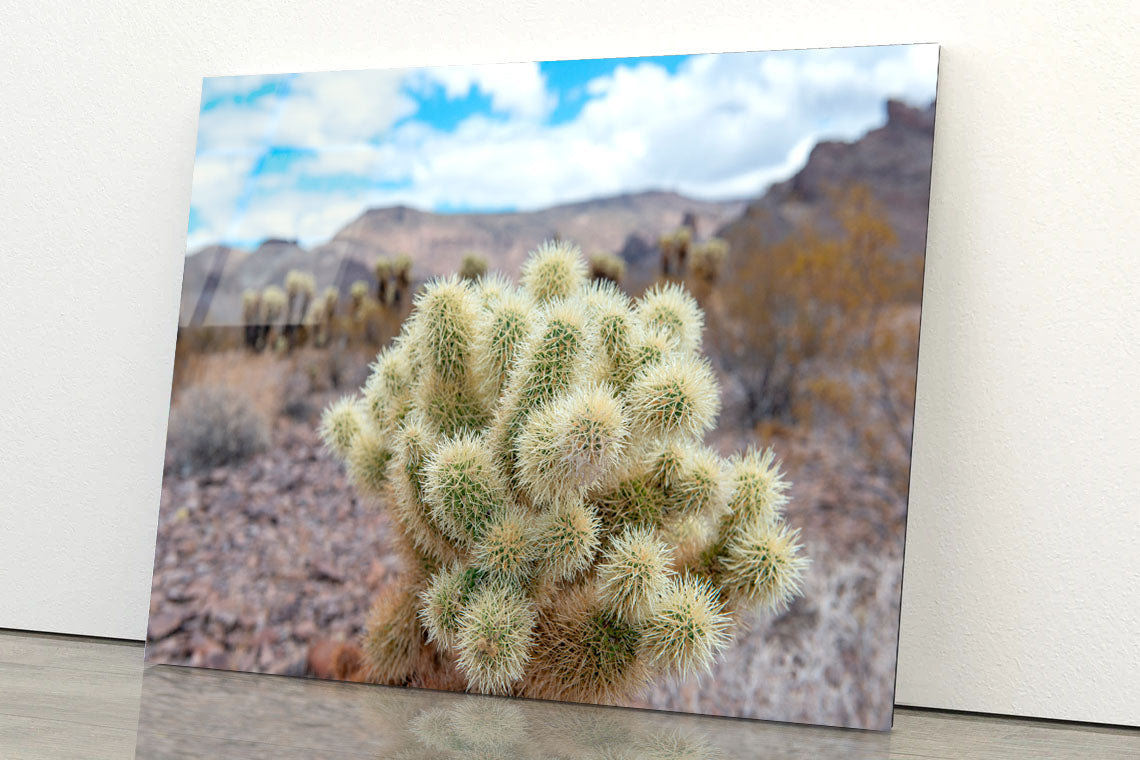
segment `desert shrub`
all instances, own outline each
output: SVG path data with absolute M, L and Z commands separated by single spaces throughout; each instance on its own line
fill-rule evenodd
M 329 448 L 344 460 L 358 493 L 388 507 L 406 572 L 376 603 L 363 642 L 362 679 L 388 683 L 431 683 L 430 668 L 456 669 L 468 690 L 580 701 L 610 701 L 636 693 L 660 675 L 704 673 L 727 644 L 742 614 L 781 608 L 797 594 L 806 559 L 782 516 L 788 487 L 772 452 L 749 450 L 727 460 L 703 445 L 704 434 L 714 427 L 720 404 L 717 381 L 701 351 L 703 315 L 695 300 L 679 284 L 660 285 L 634 302 L 609 281 L 588 282 L 586 264 L 577 248 L 562 242 L 541 246 L 524 264 L 521 288 L 494 274 L 473 282 L 454 277 L 432 281 L 420 293 L 400 335 L 380 354 L 360 395 L 339 400 L 324 413 L 321 432 Z
M 315 414 L 317 410 L 310 398 L 313 390 L 313 378 L 308 367 L 288 373 L 283 383 L 281 394 L 281 414 L 293 420 L 302 421 L 311 419 Z
M 804 405 L 803 392 L 839 366 L 849 376 L 831 380 L 841 384 L 855 384 L 868 391 L 858 400 L 876 406 L 890 404 L 897 413 L 905 409 L 906 400 L 891 397 L 904 390 L 887 366 L 901 359 L 909 368 L 913 386 L 913 360 L 901 347 L 905 339 L 886 340 L 885 322 L 899 305 L 916 302 L 921 290 L 921 269 L 913 264 L 914 259 L 895 253 L 896 238 L 885 212 L 866 187 L 857 185 L 832 193 L 834 221 L 838 224 L 839 234 L 825 234 L 808 222 L 786 239 L 771 245 L 748 240 L 732 255 L 731 286 L 714 287 L 705 301 L 723 369 L 744 382 L 747 396 L 747 415 L 752 425 L 770 419 L 793 421 L 812 405 Z M 909 415 L 894 413 L 891 422 L 899 435 L 910 435 L 901 429 Z
M 264 449 L 268 442 L 268 430 L 264 418 L 257 413 L 247 398 L 235 391 L 224 387 L 194 386 L 183 392 L 170 418 L 169 445 L 175 465 L 185 471 L 237 464 Z

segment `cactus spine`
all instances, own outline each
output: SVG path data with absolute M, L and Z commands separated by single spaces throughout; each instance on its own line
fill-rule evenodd
M 433 280 L 418 294 L 402 334 L 380 354 L 360 399 L 344 398 L 325 413 L 321 431 L 330 449 L 345 461 L 358 492 L 390 510 L 397 545 L 408 563 L 402 578 L 381 600 L 369 621 L 363 649 L 366 679 L 392 683 L 430 683 L 423 669 L 452 667 L 469 690 L 598 703 L 630 696 L 657 676 L 704 674 L 727 645 L 742 613 L 779 609 L 796 596 L 807 561 L 782 517 L 787 487 L 771 452 L 748 451 L 727 461 L 701 444 L 720 410 L 715 373 L 700 353 L 703 314 L 689 293 L 676 284 L 656 287 L 634 303 L 609 280 L 589 281 L 587 266 L 576 246 L 557 241 L 534 250 L 523 269 L 521 288 L 494 274 Z

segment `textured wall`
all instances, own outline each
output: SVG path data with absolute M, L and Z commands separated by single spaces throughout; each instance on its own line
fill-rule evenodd
M 0 0 L 5 64 L 0 70 L 0 307 L 5 333 L 0 355 L 0 626 L 139 638 L 144 635 L 199 87 L 202 75 L 933 40 L 943 44 L 911 515 L 904 596 L 898 700 L 904 704 L 1140 724 L 1140 404 L 1140 282 L 1135 213 L 1140 198 L 1138 74 L 1130 44 L 1137 39 L 1138 11 L 1132 0 L 1099 3 L 866 0 L 843 8 L 821 0 L 793 3 L 594 0 L 578 3 L 308 1 L 24 3 Z

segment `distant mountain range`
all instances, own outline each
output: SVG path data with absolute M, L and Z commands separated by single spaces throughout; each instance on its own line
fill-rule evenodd
M 289 269 L 312 271 L 319 289 L 335 284 L 344 294 L 354 280 L 372 281 L 372 266 L 378 257 L 406 253 L 412 257 L 415 280 L 456 271 L 466 253 L 480 254 L 495 268 L 514 275 L 530 249 L 555 236 L 576 242 L 587 254 L 599 250 L 621 253 L 628 266 L 627 286 L 634 290 L 650 282 L 656 267 L 656 240 L 688 218 L 702 238 L 716 233 L 738 243 L 743 236 L 763 235 L 770 243 L 787 235 L 800 222 L 820 215 L 826 205 L 828 188 L 856 182 L 866 183 L 887 208 L 900 240 L 899 251 L 920 255 L 924 251 L 935 106 L 917 109 L 892 101 L 887 104 L 888 122 L 853 143 L 823 142 L 814 147 L 804 168 L 792 178 L 772 186 L 760 199 L 716 202 L 695 200 L 671 192 L 649 191 L 556 206 L 532 212 L 475 214 L 439 214 L 402 206 L 368 210 L 342 228 L 328 242 L 306 250 L 293 241 L 266 240 L 255 251 L 212 245 L 186 256 L 179 324 L 237 324 L 240 320 L 240 295 L 246 289 L 282 283 Z
M 887 101 L 887 123 L 852 143 L 831 141 L 818 143 L 811 152 L 805 166 L 790 179 L 771 186 L 761 198 L 749 204 L 739 218 L 721 228 L 717 233 L 739 249 L 746 238 L 759 238 L 770 243 L 783 239 L 799 225 L 810 222 L 824 233 L 837 231 L 837 226 L 829 214 L 829 192 L 854 183 L 864 183 L 884 207 L 898 239 L 897 256 L 923 256 L 925 251 L 934 129 L 935 104 L 918 109 L 896 101 Z

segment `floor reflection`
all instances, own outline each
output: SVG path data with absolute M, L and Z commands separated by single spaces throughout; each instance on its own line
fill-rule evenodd
M 858 760 L 888 756 L 889 734 L 633 710 L 360 685 L 169 666 L 148 666 L 144 672 L 136 760 L 164 758 L 392 758 L 400 760 L 484 759 L 647 760 L 718 758 L 805 758 Z

